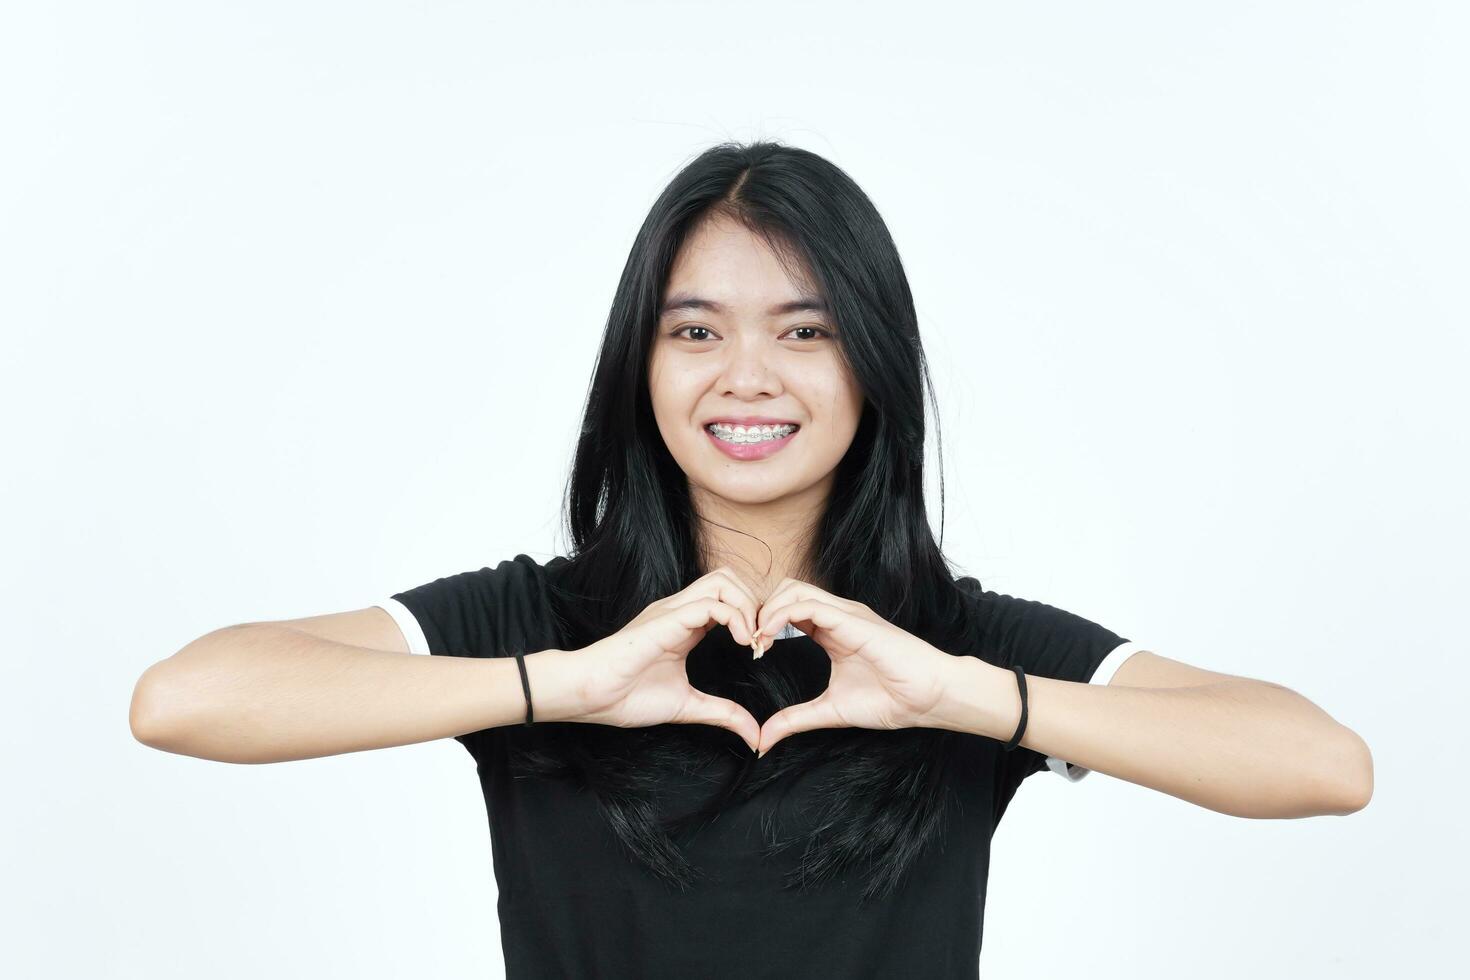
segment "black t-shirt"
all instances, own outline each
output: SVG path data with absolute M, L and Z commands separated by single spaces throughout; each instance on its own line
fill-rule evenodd
M 487 809 L 507 978 L 661 978 L 903 977 L 915 980 L 977 978 L 991 836 L 1015 791 L 1026 776 L 1049 768 L 1074 781 L 1088 772 L 1022 747 L 1004 753 L 1001 741 L 964 734 L 942 848 L 928 846 L 892 896 L 859 908 L 859 875 L 841 874 L 814 891 L 784 889 L 781 881 L 797 860 L 761 856 L 762 821 L 801 819 L 802 782 L 820 773 L 800 774 L 787 792 L 759 794 L 721 814 L 686 846 L 687 856 L 707 874 L 692 890 L 677 892 L 633 862 L 607 825 L 591 795 L 563 781 L 510 776 L 504 727 L 456 736 L 474 758 Z M 393 595 L 379 604 L 396 619 L 414 653 L 497 658 L 561 647 L 551 623 L 546 567 L 522 553 L 496 566 L 452 575 Z M 958 583 L 981 597 L 983 614 L 973 650 L 995 664 L 1020 663 L 1027 674 L 1101 684 L 1138 646 L 1093 622 L 1043 603 L 985 591 L 973 577 Z M 815 641 L 795 629 L 765 656 L 821 651 Z M 700 642 L 737 645 L 726 629 L 716 627 Z

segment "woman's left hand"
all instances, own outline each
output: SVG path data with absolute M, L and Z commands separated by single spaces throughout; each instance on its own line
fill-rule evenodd
M 761 727 L 759 755 L 763 756 L 781 739 L 803 731 L 842 727 L 857 727 L 882 730 L 921 727 L 936 719 L 960 660 L 883 619 L 864 604 L 839 597 L 802 581 L 786 578 L 767 599 L 758 613 L 759 639 L 764 649 L 788 622 L 804 632 L 826 650 L 832 662 L 829 687 L 816 699 L 787 707 L 771 715 Z

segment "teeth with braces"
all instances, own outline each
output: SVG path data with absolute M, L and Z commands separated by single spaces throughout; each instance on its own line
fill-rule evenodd
M 715 422 L 705 427 L 713 434 L 724 441 L 739 444 L 757 443 L 787 437 L 799 427 L 789 424 L 780 425 L 750 426 L 738 425 L 732 426 Z

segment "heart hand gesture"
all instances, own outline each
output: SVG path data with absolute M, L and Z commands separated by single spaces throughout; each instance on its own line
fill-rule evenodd
M 620 630 L 575 653 L 572 704 L 556 719 L 623 727 L 644 727 L 662 724 L 703 724 L 726 728 L 740 736 L 753 750 L 758 749 L 759 724 L 746 708 L 732 700 L 713 696 L 690 686 L 684 661 L 693 649 L 715 625 L 725 625 L 740 642 L 749 642 L 757 606 L 749 591 L 727 567 L 704 576 L 676 594 L 654 602 Z
M 829 687 L 814 700 L 786 707 L 769 717 L 760 729 L 760 756 L 785 737 L 804 731 L 829 728 L 857 727 L 881 730 L 930 726 L 951 684 L 958 659 L 883 619 L 866 605 L 833 595 L 805 582 L 786 578 L 758 610 L 759 640 L 763 647 L 790 622 L 824 648 L 832 662 Z

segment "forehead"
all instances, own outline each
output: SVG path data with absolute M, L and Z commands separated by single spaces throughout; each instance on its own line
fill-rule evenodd
M 822 309 L 819 292 L 810 286 L 810 279 L 796 262 L 789 269 L 764 238 L 728 218 L 720 217 L 702 223 L 686 237 L 672 266 L 661 301 L 660 315 L 697 310 L 716 313 L 741 312 L 770 315 Z

